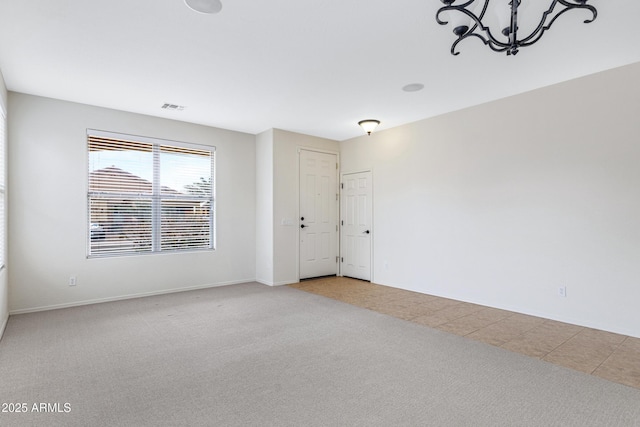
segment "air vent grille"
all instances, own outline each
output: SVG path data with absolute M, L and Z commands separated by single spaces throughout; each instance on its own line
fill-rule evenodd
M 187 107 L 169 103 L 166 103 L 160 108 L 173 111 L 182 111 Z

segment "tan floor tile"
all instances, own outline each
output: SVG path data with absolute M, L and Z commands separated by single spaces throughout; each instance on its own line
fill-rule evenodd
M 416 323 L 422 324 L 427 326 L 434 327 L 445 324 L 480 310 L 481 307 L 473 304 L 465 303 L 460 303 L 441 310 L 433 311 L 433 314 L 428 314 L 416 317 L 410 320 Z M 431 308 L 428 304 L 424 304 L 423 307 Z
M 368 306 L 367 308 L 386 314 L 406 320 L 410 320 L 416 317 L 427 315 L 433 313 L 432 311 L 422 305 L 403 300 L 397 300 L 384 303 L 379 302 Z
M 560 333 L 548 330 L 541 324 L 504 344 L 501 347 L 512 351 L 538 358 L 542 358 L 567 341 L 571 336 L 564 333 Z
M 585 328 L 572 339 L 585 346 L 598 345 L 609 345 L 617 347 L 621 345 L 625 341 L 627 337 L 623 335 L 589 328 Z
M 540 359 L 548 354 L 553 347 L 547 345 L 543 342 L 534 342 L 525 339 L 521 340 L 516 339 L 508 342 L 502 345 L 501 347 L 508 350 L 528 356 Z
M 493 323 L 505 319 L 514 315 L 515 313 L 504 310 L 486 307 L 473 314 L 479 318 L 490 321 Z
M 459 302 L 456 304 L 448 307 L 438 311 L 438 313 L 442 313 L 451 317 L 451 319 L 462 317 L 475 313 L 483 309 L 484 307 L 475 304 L 464 302 Z
M 640 374 L 637 370 L 620 368 L 615 366 L 603 365 L 598 368 L 593 374 L 594 375 L 607 380 L 632 387 L 640 389 Z
M 377 289 L 368 291 L 362 293 L 362 295 L 370 299 L 378 299 L 382 302 L 387 301 L 394 301 L 402 299 L 402 293 L 392 292 Z
M 545 319 L 537 317 L 519 313 L 515 313 L 514 315 L 509 317 L 509 322 L 524 330 L 528 330 L 540 325 L 544 323 Z
M 470 338 L 485 342 L 493 345 L 500 346 L 522 335 L 536 326 L 525 322 L 517 323 L 513 323 L 510 321 L 511 317 L 509 317 L 489 325 L 467 336 Z
M 454 306 L 459 304 L 461 302 L 442 298 L 438 298 L 430 301 L 425 301 L 421 302 L 421 305 L 433 311 L 438 311 L 446 309 Z
M 359 305 L 359 306 L 366 301 L 366 300 L 367 299 L 357 295 L 338 295 L 333 299 L 337 299 L 344 302 L 354 305 Z
M 639 352 L 640 354 L 640 338 L 630 337 L 626 337 L 626 338 L 621 345 L 619 349 L 620 351 L 631 352 Z
M 367 294 L 367 295 L 389 301 L 395 301 L 402 300 L 404 296 L 404 291 L 397 291 L 379 290 L 379 289 Z
M 505 334 L 500 330 L 495 328 L 490 328 L 496 324 L 493 324 L 466 335 L 466 337 L 489 344 L 495 346 L 501 346 L 509 340 L 505 338 Z
M 599 377 L 640 389 L 640 339 L 620 335 L 541 318 L 409 291 L 398 289 L 354 279 L 339 277 L 326 277 L 294 284 L 290 287 L 331 298 L 462 336 L 497 346 L 556 364 L 585 372 L 590 372 Z
M 465 336 L 485 327 L 494 322 L 485 318 L 479 317 L 475 313 L 470 315 L 459 318 L 447 323 L 437 326 L 438 329 L 458 335 Z
M 606 361 L 595 370 L 594 375 L 616 382 L 630 386 L 640 388 L 640 339 L 630 337 L 626 339 Z
M 411 320 L 417 317 L 426 316 L 436 312 L 432 310 L 426 306 L 421 304 L 416 304 L 408 307 L 404 312 L 405 317 L 402 317 L 407 320 Z
M 572 337 L 584 331 L 586 328 L 579 326 L 557 321 L 551 320 L 544 320 L 541 326 L 543 330 L 550 333 L 561 334 L 568 337 Z
M 438 310 L 432 314 L 430 314 L 414 317 L 411 321 L 425 326 L 434 327 L 444 324 L 452 320 L 449 316 L 442 315 Z
M 512 322 L 512 316 L 509 317 L 492 324 L 483 329 L 485 335 L 488 336 L 501 337 L 504 342 L 510 341 L 536 327 L 536 324 L 529 322 Z
M 559 345 L 574 337 L 585 329 L 579 326 L 549 320 L 545 320 L 544 322 L 536 326 L 529 331 L 531 333 L 537 334 L 543 337 L 547 336 L 554 342 L 558 342 Z
M 397 299 L 399 300 L 411 302 L 417 304 L 424 304 L 428 305 L 438 301 L 438 297 L 412 292 L 407 292 Z
M 592 373 L 605 361 L 611 356 L 624 340 L 624 336 L 591 329 L 584 329 L 583 331 L 575 335 L 546 356 L 543 360 L 587 373 Z
M 409 311 L 403 310 L 396 310 L 385 308 L 380 308 L 373 311 L 375 311 L 381 313 L 386 314 L 390 316 L 405 320 L 411 320 L 416 317 L 416 316 Z
M 375 309 L 375 307 L 381 307 L 396 302 L 388 297 L 383 295 L 373 295 L 367 294 L 360 297 L 363 301 L 362 306 L 366 306 L 366 307 L 371 309 Z
M 304 283 L 302 282 L 298 282 L 300 283 L 295 283 L 288 285 L 293 288 L 300 289 L 304 288 Z
M 438 326 L 435 328 L 445 332 L 461 336 L 465 336 L 474 331 L 475 330 L 467 325 L 456 323 L 449 322 Z

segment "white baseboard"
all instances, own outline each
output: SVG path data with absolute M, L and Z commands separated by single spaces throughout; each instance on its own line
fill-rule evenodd
M 68 308 L 87 305 L 131 299 L 166 294 L 218 287 L 238 284 L 255 282 L 255 279 L 250 279 L 217 283 L 215 284 L 210 284 L 164 290 L 110 297 L 79 301 L 69 303 L 49 305 L 45 306 L 29 308 L 14 310 L 10 310 L 9 314 L 12 315 L 22 314 L 45 311 Z
M 275 282 L 257 279 L 256 280 L 257 282 L 266 285 L 274 287 L 277 286 L 283 286 L 292 284 L 296 283 L 300 283 L 299 282 L 298 280 L 294 281 L 289 281 Z
M 0 341 L 1 341 L 3 336 L 8 322 L 9 317 L 8 315 L 3 319 L 2 320 L 2 324 L 0 324 Z

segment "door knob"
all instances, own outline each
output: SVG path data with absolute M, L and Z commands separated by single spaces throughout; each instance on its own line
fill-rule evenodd
M 303 221 L 304 221 L 304 217 L 301 217 L 300 220 Z
M 367 230 L 362 233 L 366 234 L 370 234 L 370 230 Z
M 302 229 L 306 227 L 304 224 L 301 224 L 300 228 L 302 228 Z

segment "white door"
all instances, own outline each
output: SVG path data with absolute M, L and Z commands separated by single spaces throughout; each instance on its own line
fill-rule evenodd
M 299 164 L 300 168 L 300 279 L 332 275 L 336 275 L 338 271 L 337 253 L 338 217 L 337 155 L 304 150 L 300 150 Z
M 342 275 L 369 281 L 371 280 L 372 217 L 372 177 L 371 172 L 362 172 L 343 175 L 342 184 L 343 188 L 342 193 L 342 249 L 341 254 Z

